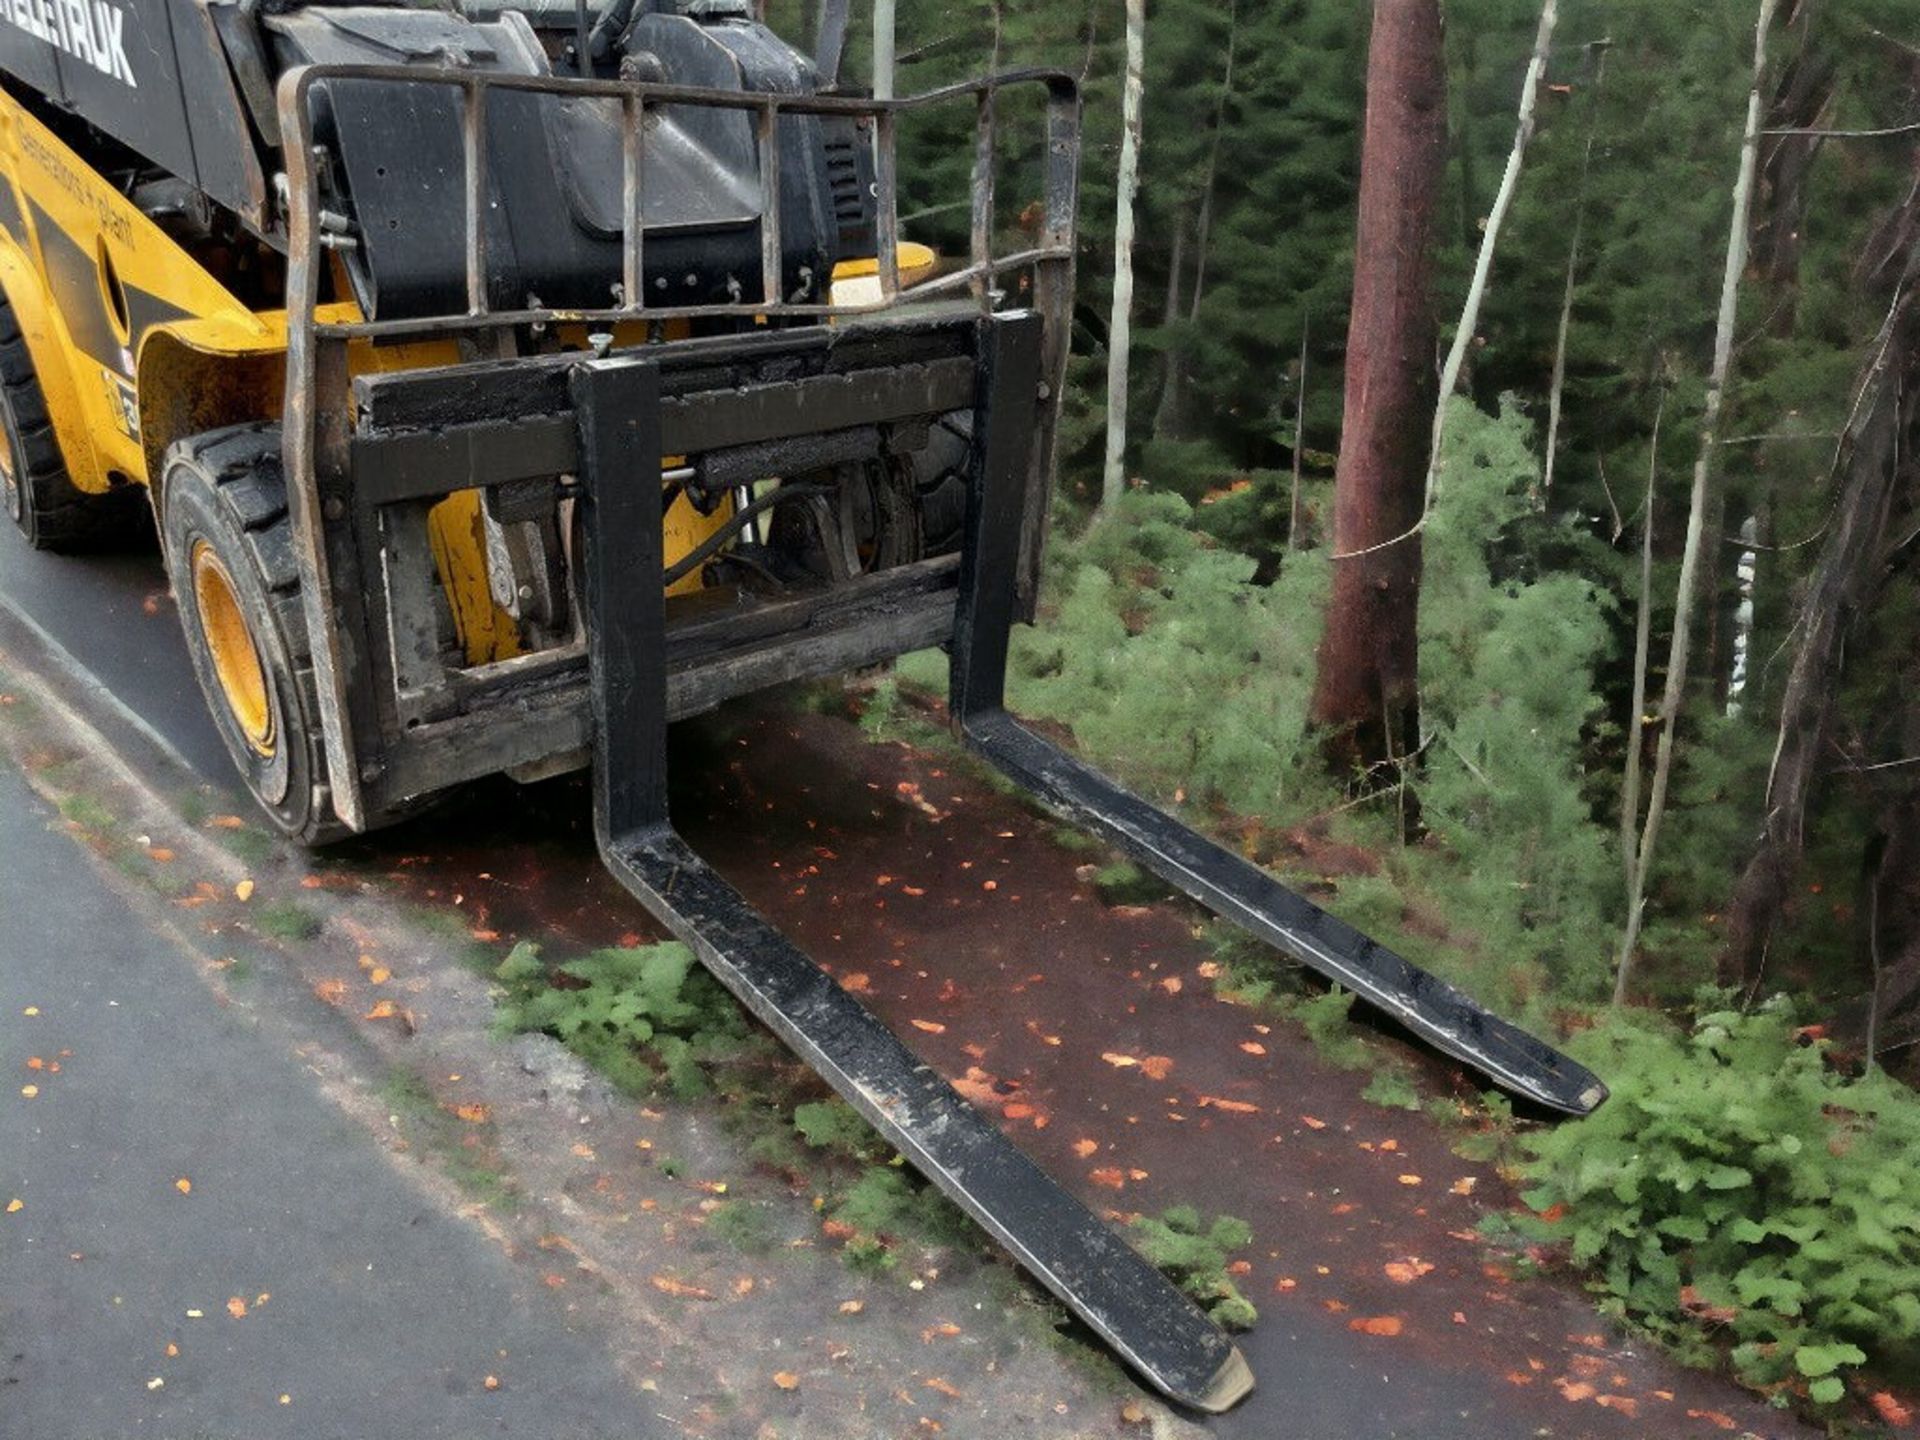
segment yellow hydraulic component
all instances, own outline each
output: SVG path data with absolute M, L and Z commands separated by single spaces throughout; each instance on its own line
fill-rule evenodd
M 834 267 L 830 294 L 832 303 L 838 305 L 877 305 L 882 298 L 877 257 L 866 257 L 839 261 Z M 930 279 L 936 267 L 937 256 L 931 248 L 922 244 L 903 241 L 896 247 L 900 285 L 903 289 Z
M 272 756 L 276 740 L 273 713 L 264 668 L 228 571 L 208 542 L 196 541 L 191 553 L 191 577 L 197 613 L 226 705 L 250 746 L 261 756 Z

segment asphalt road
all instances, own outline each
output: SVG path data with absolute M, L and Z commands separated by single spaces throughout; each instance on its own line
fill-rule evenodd
M 143 924 L 15 771 L 0 766 L 0 1231 L 0 1440 L 103 1440 L 107 1437 L 312 1437 L 641 1436 L 659 1432 L 598 1335 L 570 1331 L 570 1317 L 476 1229 L 440 1212 L 395 1166 L 373 1139 L 322 1096 L 293 1053 L 222 1008 L 191 973 L 191 960 Z M 146 555 L 65 561 L 28 553 L 10 527 L 0 527 L 0 588 L 207 776 L 225 784 L 225 757 L 203 711 L 165 598 L 157 560 Z

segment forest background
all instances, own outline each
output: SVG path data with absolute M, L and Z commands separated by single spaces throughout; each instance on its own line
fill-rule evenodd
M 1015 654 L 1014 708 L 1065 727 L 1084 751 L 1492 1006 L 1571 1043 L 1616 1089 L 1597 1118 L 1523 1140 L 1532 1236 L 1564 1241 L 1619 1311 L 1701 1360 L 1725 1360 L 1782 1401 L 1841 1415 L 1877 1374 L 1920 1374 L 1920 825 L 1920 432 L 1920 20 L 1909 0 L 1562 0 L 1236 0 L 898 0 L 899 92 L 923 91 L 983 70 L 1044 63 L 1081 74 L 1086 105 L 1075 322 L 1044 617 Z M 973 117 L 956 113 L 901 130 L 904 235 L 965 252 Z M 1008 101 L 1000 118 L 999 230 L 1012 248 L 1039 192 L 1039 115 Z M 1425 408 L 1352 435 L 1354 352 L 1398 354 L 1406 393 Z M 1393 235 L 1355 248 L 1364 156 L 1391 180 Z M 1122 185 L 1130 11 L 1138 62 L 1137 187 Z M 1355 618 L 1370 589 L 1407 591 L 1385 642 Z M 1341 535 L 1335 511 L 1367 487 L 1388 525 Z M 1427 450 L 1448 352 L 1460 360 L 1430 486 Z M 870 74 L 870 9 L 854 4 L 847 77 Z M 818 4 L 773 0 L 775 27 L 810 36 Z M 1369 93 L 1369 68 L 1427 87 L 1414 101 Z M 904 683 L 937 678 L 926 656 L 902 666 Z M 1248 985 L 1286 987 L 1231 955 Z M 1123 350 L 1115 280 L 1132 291 Z

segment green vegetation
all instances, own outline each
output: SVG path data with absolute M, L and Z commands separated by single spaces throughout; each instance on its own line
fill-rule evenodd
M 883 1274 L 897 1268 L 897 1248 L 903 1242 L 932 1247 L 966 1245 L 976 1240 L 970 1221 L 933 1187 L 907 1168 L 874 1130 L 845 1102 L 835 1098 L 798 1105 L 793 1112 L 793 1128 L 826 1165 L 812 1178 L 826 1190 L 819 1202 L 830 1232 L 843 1239 L 843 1257 L 853 1269 Z
M 1777 1000 L 1749 1013 L 1712 1008 L 1685 1034 L 1646 1014 L 1629 1013 L 1573 1042 L 1576 1053 L 1614 1080 L 1613 1098 L 1594 1118 L 1523 1138 L 1528 1206 L 1553 1218 L 1523 1222 L 1532 1235 L 1566 1241 L 1576 1262 L 1592 1266 L 1615 1307 L 1665 1338 L 1700 1349 L 1703 1336 L 1730 1340 L 1735 1368 L 1754 1385 L 1802 1387 L 1815 1403 L 1838 1402 L 1850 1371 L 1869 1362 L 1889 1374 L 1913 1374 L 1920 1363 L 1920 1097 L 1878 1073 L 1854 1080 L 1838 1070 L 1825 1042 L 1798 1027 L 1792 1006 Z
M 1244 1220 L 1222 1215 L 1208 1224 L 1193 1207 L 1174 1206 L 1158 1217 L 1140 1217 L 1133 1222 L 1131 1233 L 1135 1247 L 1204 1308 L 1217 1323 L 1232 1330 L 1248 1329 L 1258 1320 L 1258 1312 L 1236 1286 L 1229 1271 L 1235 1253 L 1252 1244 L 1252 1232 Z
M 531 1030 L 552 1034 L 628 1093 L 647 1094 L 663 1079 L 673 1093 L 684 1096 L 706 1093 L 710 1087 L 703 1067 L 717 1057 L 736 1053 L 757 1039 L 737 1003 L 696 961 L 690 949 L 676 942 L 599 950 L 549 969 L 535 944 L 522 941 L 494 971 L 506 990 L 498 1009 L 498 1025 L 506 1031 Z
M 262 904 L 254 910 L 252 917 L 253 928 L 263 935 L 288 942 L 302 942 L 313 939 L 320 934 L 323 927 L 322 919 L 309 910 L 292 901 L 274 901 Z
M 83 829 L 102 835 L 110 833 L 116 826 L 115 817 L 91 797 L 77 792 L 59 799 L 58 808 L 62 816 L 71 823 Z

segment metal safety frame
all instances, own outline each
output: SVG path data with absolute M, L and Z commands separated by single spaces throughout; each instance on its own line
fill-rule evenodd
M 410 383 L 406 374 L 349 383 L 347 347 L 357 343 L 457 337 L 481 351 L 518 328 L 731 319 L 768 326 L 768 334 L 737 337 L 741 345 L 806 329 L 885 327 L 946 300 L 990 313 L 1001 281 L 1017 274 L 1029 284 L 1025 302 L 1046 319 L 1041 367 L 1050 395 L 1058 396 L 1064 379 L 1073 275 L 1079 124 L 1078 82 L 1066 71 L 1016 70 L 897 100 L 716 90 L 633 81 L 522 74 L 448 66 L 328 64 L 293 68 L 278 82 L 277 105 L 286 158 L 289 249 L 287 372 L 283 419 L 283 459 L 336 812 L 352 827 L 365 828 L 383 800 L 544 757 L 484 744 L 468 765 L 446 763 L 461 751 L 437 712 L 402 714 L 390 697 L 408 688 L 388 651 L 397 608 L 367 582 L 383 579 L 374 563 L 384 537 L 378 507 L 400 503 L 362 483 L 378 444 L 367 420 L 379 403 L 406 417 L 385 427 L 389 455 L 410 444 L 416 458 L 438 446 L 443 462 L 406 500 L 554 474 L 553 461 L 571 459 L 567 403 L 556 397 L 545 433 L 518 404 L 513 435 L 459 404 L 435 413 L 393 399 Z M 341 320 L 317 316 L 326 248 L 341 238 L 323 212 L 314 118 L 316 89 L 347 82 L 454 90 L 461 101 L 465 312 L 440 316 Z M 486 116 L 489 97 L 502 91 L 609 100 L 622 106 L 623 215 L 619 304 L 600 308 L 494 308 L 488 301 Z M 639 214 L 649 109 L 685 105 L 748 112 L 754 119 L 762 181 L 760 292 L 726 304 L 650 305 L 642 284 L 645 238 Z M 864 118 L 874 130 L 878 300 L 866 304 L 796 303 L 781 297 L 777 132 L 783 116 Z M 974 106 L 976 137 L 968 263 L 902 292 L 894 134 L 902 116 L 965 103 Z M 995 139 L 1000 98 L 1009 91 L 1038 92 L 1044 104 L 1045 141 L 1040 223 L 1029 244 L 998 255 L 993 250 Z M 558 668 L 575 675 L 566 721 L 547 732 L 585 744 L 584 647 L 576 646 L 461 677 L 442 689 L 453 700 L 526 685 Z M 1031 489 L 1023 522 L 1021 590 L 1028 615 L 1035 600 L 1048 517 L 1044 486 Z M 1039 411 L 1036 474 L 1050 467 L 1056 402 Z M 472 379 L 485 387 L 499 374 L 476 365 Z M 541 356 L 501 363 L 540 369 Z M 427 373 L 438 380 L 471 367 Z

